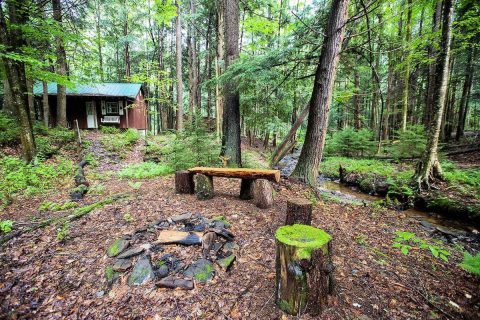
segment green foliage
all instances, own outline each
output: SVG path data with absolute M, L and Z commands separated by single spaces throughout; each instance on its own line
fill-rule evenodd
M 133 222 L 134 220 L 133 216 L 129 213 L 125 213 L 123 216 L 123 220 L 128 223 Z
M 100 130 L 103 134 L 119 134 L 121 130 L 113 126 L 102 126 L 101 125 Z
M 332 155 L 349 156 L 347 157 L 356 156 L 367 156 L 373 154 L 375 151 L 375 145 L 373 139 L 373 132 L 368 129 L 355 130 L 352 128 L 347 128 L 343 130 L 335 132 L 329 140 L 327 138 L 325 150 L 327 154 Z
M 57 240 L 61 242 L 62 242 L 66 241 L 69 237 L 70 233 L 70 225 L 68 221 L 67 221 L 63 223 L 57 231 Z
M 11 220 L 0 220 L 0 231 L 4 233 L 8 233 L 11 232 L 13 225 L 14 222 Z
M 121 158 L 125 157 L 127 150 L 133 146 L 140 138 L 140 133 L 135 129 L 131 128 L 122 133 L 109 133 L 101 139 L 103 145 L 107 150 L 118 154 Z
M 133 182 L 129 181 L 128 183 L 130 187 L 136 191 L 138 191 L 140 188 L 142 184 L 142 182 Z
M 459 264 L 460 267 L 465 270 L 478 276 L 480 276 L 480 253 L 478 253 L 474 256 L 473 256 L 467 252 L 464 252 L 464 257 L 462 263 Z
M 133 178 L 138 179 L 151 178 L 159 176 L 164 176 L 173 173 L 174 171 L 169 165 L 165 164 L 159 164 L 151 162 L 145 162 L 138 164 L 133 164 L 129 165 L 124 168 L 118 173 L 121 178 Z
M 0 203 L 6 205 L 10 203 L 15 196 L 25 194 L 32 194 L 44 191 L 66 183 L 72 178 L 74 171 L 74 167 L 71 161 L 61 158 L 54 162 L 47 164 L 42 163 L 34 164 L 26 164 L 21 160 L 14 157 L 4 157 L 0 159 Z
M 409 158 L 420 157 L 426 148 L 426 144 L 427 140 L 424 127 L 421 125 L 414 125 L 412 126 L 408 126 L 405 132 L 398 131 L 399 141 L 393 143 L 390 148 L 390 152 L 394 157 L 399 158 Z
M 454 186 L 463 194 L 471 194 L 475 196 L 480 200 L 480 169 L 476 168 L 472 169 L 458 169 L 452 162 L 446 161 L 442 161 L 441 165 L 444 172 L 444 179 L 450 184 Z
M 320 169 L 321 173 L 325 174 L 332 177 L 339 177 L 339 167 L 340 165 L 345 169 L 347 173 L 352 172 L 363 174 L 373 174 L 381 176 L 390 176 L 394 174 L 397 170 L 393 165 L 387 162 L 379 160 L 365 159 L 355 159 L 343 157 L 328 157 L 320 164 Z
M 429 250 L 435 258 L 439 258 L 444 261 L 448 263 L 448 257 L 450 254 L 447 250 L 440 246 L 429 243 L 425 240 L 421 238 L 417 237 L 415 233 L 402 231 L 397 231 L 396 234 L 397 235 L 395 239 L 392 246 L 395 248 L 399 248 L 402 254 L 407 255 L 411 249 L 416 248 L 420 249 Z
M 165 149 L 166 161 L 171 168 L 175 171 L 181 170 L 196 166 L 219 166 L 220 162 L 218 156 L 221 147 L 216 143 L 214 135 L 208 132 L 206 125 L 201 116 L 198 114 L 195 115 L 192 123 L 187 124 L 185 130 L 178 132 L 170 142 Z
M 19 143 L 19 127 L 14 117 L 10 116 L 5 113 L 0 111 L 0 146 L 10 145 Z
M 78 207 L 78 202 L 68 201 L 62 204 L 48 201 L 44 201 L 41 205 L 40 204 L 39 211 L 62 211 L 72 209 Z

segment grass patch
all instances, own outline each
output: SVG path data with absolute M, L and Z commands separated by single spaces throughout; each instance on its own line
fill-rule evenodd
M 348 172 L 354 172 L 362 174 L 376 174 L 382 176 L 391 176 L 397 173 L 397 168 L 390 163 L 384 161 L 371 159 L 358 159 L 343 157 L 328 157 L 320 164 L 320 172 L 328 176 L 332 177 L 339 178 L 339 168 L 340 164 Z
M 164 176 L 173 173 L 174 171 L 170 166 L 163 164 L 159 164 L 151 162 L 143 162 L 145 163 L 133 164 L 129 165 L 121 170 L 118 175 L 122 178 L 134 178 L 136 179 L 151 178 L 159 176 Z

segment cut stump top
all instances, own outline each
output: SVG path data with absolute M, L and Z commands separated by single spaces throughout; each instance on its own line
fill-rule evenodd
M 299 259 L 309 259 L 313 250 L 319 249 L 323 247 L 332 239 L 330 235 L 321 229 L 306 225 L 295 224 L 291 225 L 283 226 L 277 229 L 275 236 L 277 241 L 283 244 L 297 248 L 297 252 L 296 254 Z
M 239 168 L 225 168 L 203 167 L 195 167 L 187 170 L 192 173 L 199 173 L 211 176 L 226 177 L 231 178 L 252 179 L 264 179 L 279 183 L 280 179 L 280 171 L 278 170 L 261 169 Z

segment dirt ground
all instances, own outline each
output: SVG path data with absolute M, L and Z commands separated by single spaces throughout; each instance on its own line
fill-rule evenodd
M 275 205 L 268 209 L 258 209 L 252 202 L 239 200 L 239 180 L 214 178 L 215 199 L 200 201 L 193 195 L 175 195 L 173 176 L 143 180 L 139 190 L 135 192 L 126 180 L 122 180 L 102 166 L 95 168 L 86 166 L 87 178 L 93 184 L 103 184 L 103 192 L 87 194 L 83 202 L 89 204 L 115 194 L 129 194 L 127 198 L 98 209 L 71 223 L 69 239 L 64 243 L 56 241 L 57 229 L 53 226 L 27 233 L 10 241 L 0 249 L 0 318 L 25 319 L 294 319 L 283 314 L 274 303 L 275 279 L 275 247 L 274 232 L 285 221 L 286 201 L 294 196 L 312 198 L 312 193 L 305 187 L 285 180 L 276 186 Z M 461 254 L 454 244 L 444 244 L 452 254 L 448 263 L 433 257 L 427 250 L 412 250 L 405 256 L 392 246 L 395 230 L 410 231 L 429 241 L 436 241 L 415 220 L 395 211 L 375 207 L 319 202 L 314 207 L 313 225 L 329 232 L 333 238 L 333 258 L 335 266 L 336 294 L 330 298 L 330 307 L 322 314 L 321 319 L 480 319 L 480 280 L 456 266 L 461 260 Z M 109 290 L 103 272 L 114 260 L 106 256 L 106 249 L 116 239 L 156 221 L 187 212 L 200 213 L 206 217 L 222 215 L 231 223 L 240 251 L 232 269 L 228 272 L 217 270 L 215 278 L 206 284 L 196 283 L 195 289 L 188 291 L 156 288 L 153 282 L 140 286 L 128 287 L 125 275 Z M 28 223 L 34 217 L 43 217 L 54 215 L 38 212 L 38 206 L 43 200 L 58 201 L 68 200 L 68 189 L 48 193 L 36 198 L 20 199 L 7 208 L 3 217 L 15 220 L 17 224 Z M 174 252 L 187 263 L 200 255 L 201 247 L 173 245 L 164 250 Z M 127 223 L 123 217 L 128 212 L 135 220 Z M 131 156 L 128 162 L 135 162 L 136 156 Z M 307 314 L 299 319 L 311 319 Z

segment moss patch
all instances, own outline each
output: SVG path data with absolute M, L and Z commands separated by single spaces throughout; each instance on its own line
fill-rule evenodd
M 330 235 L 324 231 L 320 229 L 305 225 L 296 224 L 294 225 L 284 226 L 277 229 L 275 236 L 278 241 L 287 245 L 293 246 L 297 248 L 296 254 L 298 259 L 309 259 L 312 251 L 322 247 L 332 239 Z
M 227 220 L 226 219 L 224 216 L 217 216 L 212 218 L 212 221 L 218 221 L 223 223 L 227 228 L 231 227 L 231 223 Z

